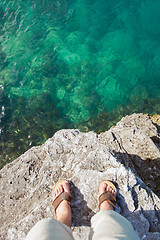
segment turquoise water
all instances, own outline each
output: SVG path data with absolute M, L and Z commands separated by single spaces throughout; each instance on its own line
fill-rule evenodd
M 56 131 L 63 128 L 78 128 L 83 131 L 93 130 L 99 132 L 106 130 L 118 121 L 121 117 L 134 112 L 140 112 L 152 114 L 160 114 L 160 108 L 160 4 L 160 0 L 135 0 L 131 1 L 125 0 L 120 1 L 100 0 L 36 0 L 32 1 L 12 0 L 0 0 L 0 82 L 1 96 L 0 100 L 1 108 L 1 134 L 2 164 L 10 161 L 32 146 L 42 143 Z

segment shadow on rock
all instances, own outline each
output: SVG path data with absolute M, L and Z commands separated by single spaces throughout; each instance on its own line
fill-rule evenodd
M 95 213 L 87 206 L 87 202 L 84 199 L 83 195 L 80 191 L 74 184 L 74 183 L 70 181 L 71 191 L 72 201 L 71 206 L 72 204 L 72 226 L 90 226 L 90 222 L 91 218 Z
M 138 196 L 134 190 L 134 186 L 131 190 L 133 199 L 134 201 L 135 210 L 132 212 L 129 210 L 124 198 L 118 191 L 117 196 L 117 206 L 116 211 L 118 212 L 127 219 L 129 220 L 129 221 L 132 225 L 134 229 L 137 233 L 141 240 L 142 239 L 149 240 L 149 239 L 156 240 L 154 239 L 159 239 L 160 225 L 160 220 L 159 222 L 160 216 L 160 210 L 159 210 L 155 208 L 154 211 L 150 210 L 144 210 L 142 206 L 139 211 L 138 209 L 137 211 L 138 203 Z M 144 234 L 144 232 L 148 233 L 146 237 Z
M 113 155 L 114 154 L 118 161 L 119 161 L 124 164 L 127 168 L 131 168 L 133 172 L 141 178 L 144 182 L 152 191 L 156 193 L 159 198 L 160 196 L 160 191 L 159 178 L 160 160 L 159 158 L 155 159 L 148 159 L 144 160 L 142 159 L 137 155 L 125 153 L 115 152 L 117 151 L 112 151 Z

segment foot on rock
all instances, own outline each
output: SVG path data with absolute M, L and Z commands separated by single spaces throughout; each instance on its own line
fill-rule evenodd
M 70 202 L 66 200 L 61 200 L 60 204 L 56 207 L 55 212 L 55 218 L 59 221 L 70 227 L 71 227 L 71 209 Z M 54 207 L 54 204 L 57 200 L 59 196 L 63 193 L 67 193 L 66 195 L 70 197 L 70 186 L 68 182 L 66 181 L 60 181 L 60 183 L 56 185 L 52 193 L 53 205 Z
M 100 184 L 99 189 L 99 202 L 100 200 L 99 206 L 99 210 L 113 210 L 115 209 L 114 206 L 116 202 L 116 193 L 115 189 L 114 189 L 106 183 L 104 182 L 106 181 L 102 181 Z M 105 192 L 106 193 L 110 193 L 107 195 L 111 195 L 110 196 L 109 198 L 111 199 L 106 199 L 109 197 L 106 197 L 105 201 L 103 198 L 103 201 L 102 198 L 102 194 L 104 198 Z M 102 202 L 101 203 L 101 199 L 102 201 Z

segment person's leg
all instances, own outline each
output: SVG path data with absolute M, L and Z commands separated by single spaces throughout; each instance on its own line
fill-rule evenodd
M 75 238 L 73 238 L 71 229 L 66 225 L 60 222 L 55 219 L 47 219 L 45 218 L 37 223 L 30 231 L 27 236 L 25 240 L 72 240 Z
M 30 231 L 27 236 L 25 240 L 72 240 L 74 239 L 70 228 L 71 226 L 71 208 L 69 203 L 67 200 L 61 200 L 61 195 L 63 193 L 68 194 L 66 195 L 70 196 L 70 187 L 68 182 L 64 181 L 57 185 L 56 185 L 54 189 L 52 194 L 55 210 L 55 219 L 44 219 L 38 222 Z M 59 201 L 59 197 L 60 199 L 61 201 Z
M 110 202 L 106 200 L 100 204 L 100 210 L 96 215 L 92 217 L 91 222 L 91 230 L 90 234 L 89 239 L 96 240 L 139 240 L 139 238 L 133 229 L 133 228 L 129 222 L 129 221 L 119 214 L 113 211 L 114 209 L 113 205 Z M 116 197 L 116 193 L 113 188 L 112 188 L 105 183 L 103 181 L 100 185 L 99 190 L 99 195 L 103 194 L 105 192 L 109 192 L 115 199 Z

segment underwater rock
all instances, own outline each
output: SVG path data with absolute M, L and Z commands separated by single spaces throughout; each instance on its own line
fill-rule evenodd
M 101 180 L 106 179 L 117 181 L 117 199 L 116 210 L 128 219 L 132 224 L 141 239 L 160 239 L 160 234 L 159 213 L 160 201 L 157 195 L 146 185 L 145 181 L 142 181 L 143 175 L 147 170 L 145 164 L 147 160 L 154 163 L 159 157 L 159 150 L 157 142 L 160 138 L 157 128 L 149 117 L 142 114 L 132 114 L 134 115 L 124 117 L 117 125 L 106 132 L 99 135 L 93 132 L 83 133 L 76 129 L 61 130 L 57 132 L 41 146 L 33 147 L 11 163 L 2 168 L 0 172 L 1 190 L 1 194 L 0 198 L 1 206 L 0 234 L 2 240 L 24 239 L 27 233 L 34 225 L 40 219 L 53 217 L 53 210 L 51 196 L 51 192 L 54 184 L 60 179 L 66 179 L 70 180 L 71 188 L 73 221 L 72 226 L 73 234 L 76 239 L 87 239 L 89 233 L 90 219 L 98 210 L 97 202 L 98 194 L 98 187 Z M 152 168 L 148 170 L 153 175 Z M 140 171 L 143 173 L 141 178 Z M 154 191 L 154 183 L 152 187 Z

